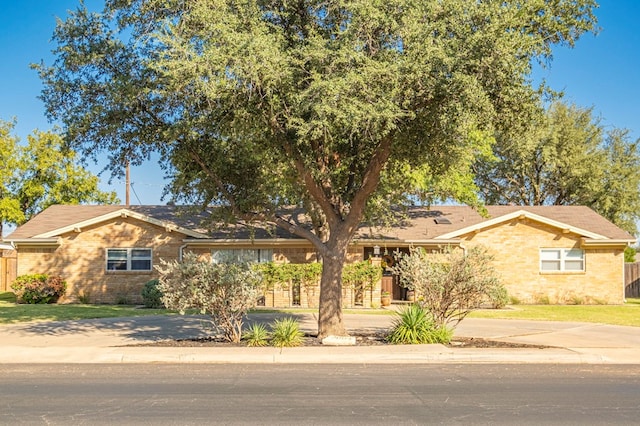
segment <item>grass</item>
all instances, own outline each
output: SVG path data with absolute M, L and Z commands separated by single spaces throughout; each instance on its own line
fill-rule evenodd
M 629 298 L 625 305 L 511 305 L 507 309 L 497 310 L 481 310 L 472 312 L 468 317 L 473 318 L 514 319 L 540 320 L 574 322 L 585 322 L 640 327 L 640 299 Z
M 102 318 L 125 317 L 165 314 L 175 314 L 174 312 L 163 309 L 142 309 L 133 306 L 111 305 L 92 305 L 70 304 L 59 305 L 55 304 L 45 305 L 34 305 L 18 304 L 4 301 L 0 301 L 0 325 L 36 321 L 58 321 Z
M 492 309 L 475 311 L 470 314 L 469 318 L 486 318 L 544 320 L 599 323 L 640 327 L 640 298 L 629 298 L 625 305 L 512 305 L 505 309 L 496 310 Z M 85 305 L 79 304 L 53 305 L 27 305 L 13 303 L 12 294 L 0 292 L 0 325 L 34 321 L 57 321 L 87 319 L 155 315 L 172 315 L 176 312 L 163 309 L 143 309 L 134 306 L 114 305 Z M 344 309 L 343 314 L 350 314 L 394 315 L 393 311 L 381 309 Z M 318 309 L 270 309 L 257 309 L 251 312 L 310 313 L 316 313 Z

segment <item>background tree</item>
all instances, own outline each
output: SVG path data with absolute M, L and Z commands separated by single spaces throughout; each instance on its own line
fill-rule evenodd
M 27 221 L 33 216 L 53 204 L 72 204 L 89 203 L 112 204 L 118 202 L 115 192 L 103 192 L 98 189 L 99 178 L 76 163 L 76 152 L 64 148 L 61 137 L 53 132 L 34 131 L 28 138 L 26 145 L 21 145 L 16 137 L 11 135 L 13 124 L 0 121 L 0 156 L 4 165 L 0 170 L 0 236 L 5 223 L 19 225 Z
M 17 175 L 19 160 L 17 153 L 19 148 L 18 142 L 18 138 L 12 135 L 13 123 L 0 121 L 0 162 L 3 166 L 0 169 L 0 238 L 2 237 L 3 223 L 21 223 L 24 219 L 24 214 L 20 209 L 20 203 L 17 194 Z
M 544 205 L 587 205 L 614 223 L 632 233 L 636 233 L 636 222 L 640 217 L 640 162 L 639 141 L 630 140 L 628 132 L 617 129 L 606 130 L 599 120 L 593 116 L 592 109 L 556 102 L 524 131 L 518 134 L 500 134 L 494 147 L 495 162 L 477 162 L 476 183 L 481 190 L 481 196 L 487 204 Z
M 263 0 L 236 1 L 109 0 L 103 13 L 90 13 L 83 5 L 65 21 L 60 21 L 54 35 L 56 62 L 50 67 L 38 66 L 45 86 L 43 97 L 51 119 L 62 121 L 70 145 L 89 155 L 102 150 L 111 154 L 111 170 L 119 174 L 123 159 L 141 162 L 153 151 L 159 151 L 172 181 L 168 190 L 180 201 L 200 205 L 215 204 L 228 213 L 226 220 L 269 221 L 309 240 L 323 260 L 319 314 L 319 337 L 346 333 L 342 322 L 341 273 L 350 241 L 363 218 L 381 219 L 390 217 L 390 204 L 404 202 L 418 189 L 429 198 L 445 197 L 462 198 L 470 193 L 460 181 L 473 183 L 470 166 L 478 154 L 488 150 L 495 130 L 526 120 L 538 107 L 538 92 L 530 86 L 531 60 L 549 57 L 553 43 L 572 45 L 581 34 L 594 28 L 593 0 L 474 1 L 343 0 L 303 1 Z M 415 185 L 437 182 L 443 193 L 437 195 Z M 305 215 L 278 213 L 285 204 L 298 207 Z

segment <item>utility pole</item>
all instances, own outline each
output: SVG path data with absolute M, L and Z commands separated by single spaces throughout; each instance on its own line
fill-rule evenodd
M 130 163 L 131 162 L 127 161 L 126 168 L 126 179 L 125 186 L 126 184 L 125 196 L 126 200 L 125 201 L 127 207 L 131 206 L 130 205 Z

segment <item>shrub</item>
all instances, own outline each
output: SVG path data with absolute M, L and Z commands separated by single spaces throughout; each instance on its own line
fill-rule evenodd
M 392 329 L 387 339 L 390 343 L 397 344 L 421 344 L 444 343 L 450 342 L 453 332 L 444 325 L 440 326 L 436 325 L 433 319 L 428 312 L 418 304 L 413 304 L 399 312 L 393 324 Z
M 510 299 L 508 293 L 506 289 L 503 285 L 495 285 L 488 293 L 488 298 L 489 302 L 494 309 L 501 309 L 505 307 L 509 303 Z
M 12 283 L 11 287 L 15 292 L 18 303 L 37 304 L 56 303 L 60 297 L 64 295 L 66 291 L 66 283 L 60 276 L 49 276 L 46 274 L 32 274 L 28 275 L 23 275 L 19 277 Z
M 437 326 L 456 325 L 473 310 L 479 308 L 500 283 L 494 269 L 491 265 L 492 258 L 483 247 L 475 247 L 465 251 L 447 246 L 438 253 L 429 254 L 422 248 L 411 248 L 409 254 L 397 253 L 399 259 L 392 269 L 393 273 L 401 276 L 401 285 L 411 290 L 415 290 L 419 297 L 419 304 L 430 312 Z
M 261 323 L 253 323 L 248 329 L 245 333 L 242 338 L 247 344 L 249 346 L 257 347 L 266 346 L 268 342 L 270 334 L 265 326 Z
M 196 254 L 188 253 L 182 261 L 162 262 L 156 268 L 160 273 L 158 289 L 163 293 L 162 301 L 167 308 L 179 311 L 183 315 L 187 309 L 196 309 L 211 316 L 213 325 L 222 332 L 225 339 L 235 343 L 239 342 L 241 338 L 243 319 L 249 309 L 256 306 L 259 295 L 259 287 L 261 280 L 261 273 L 248 262 L 235 262 L 230 259 L 217 263 L 199 260 Z
M 82 291 L 77 294 L 78 302 L 81 304 L 90 304 L 91 302 L 91 292 L 89 291 Z
M 163 292 L 158 288 L 159 284 L 159 280 L 154 279 L 147 282 L 144 286 L 142 290 L 141 294 L 143 301 L 144 306 L 148 308 L 164 308 L 164 305 L 162 301 Z
M 289 316 L 283 319 L 276 319 L 272 325 L 272 336 L 271 345 L 278 347 L 293 347 L 302 345 L 304 334 L 299 329 L 299 322 Z

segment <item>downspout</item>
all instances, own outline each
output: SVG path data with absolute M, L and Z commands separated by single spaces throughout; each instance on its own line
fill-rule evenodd
M 179 247 L 179 261 L 182 262 L 183 260 L 183 253 L 184 249 L 188 246 L 188 243 L 186 243 Z

